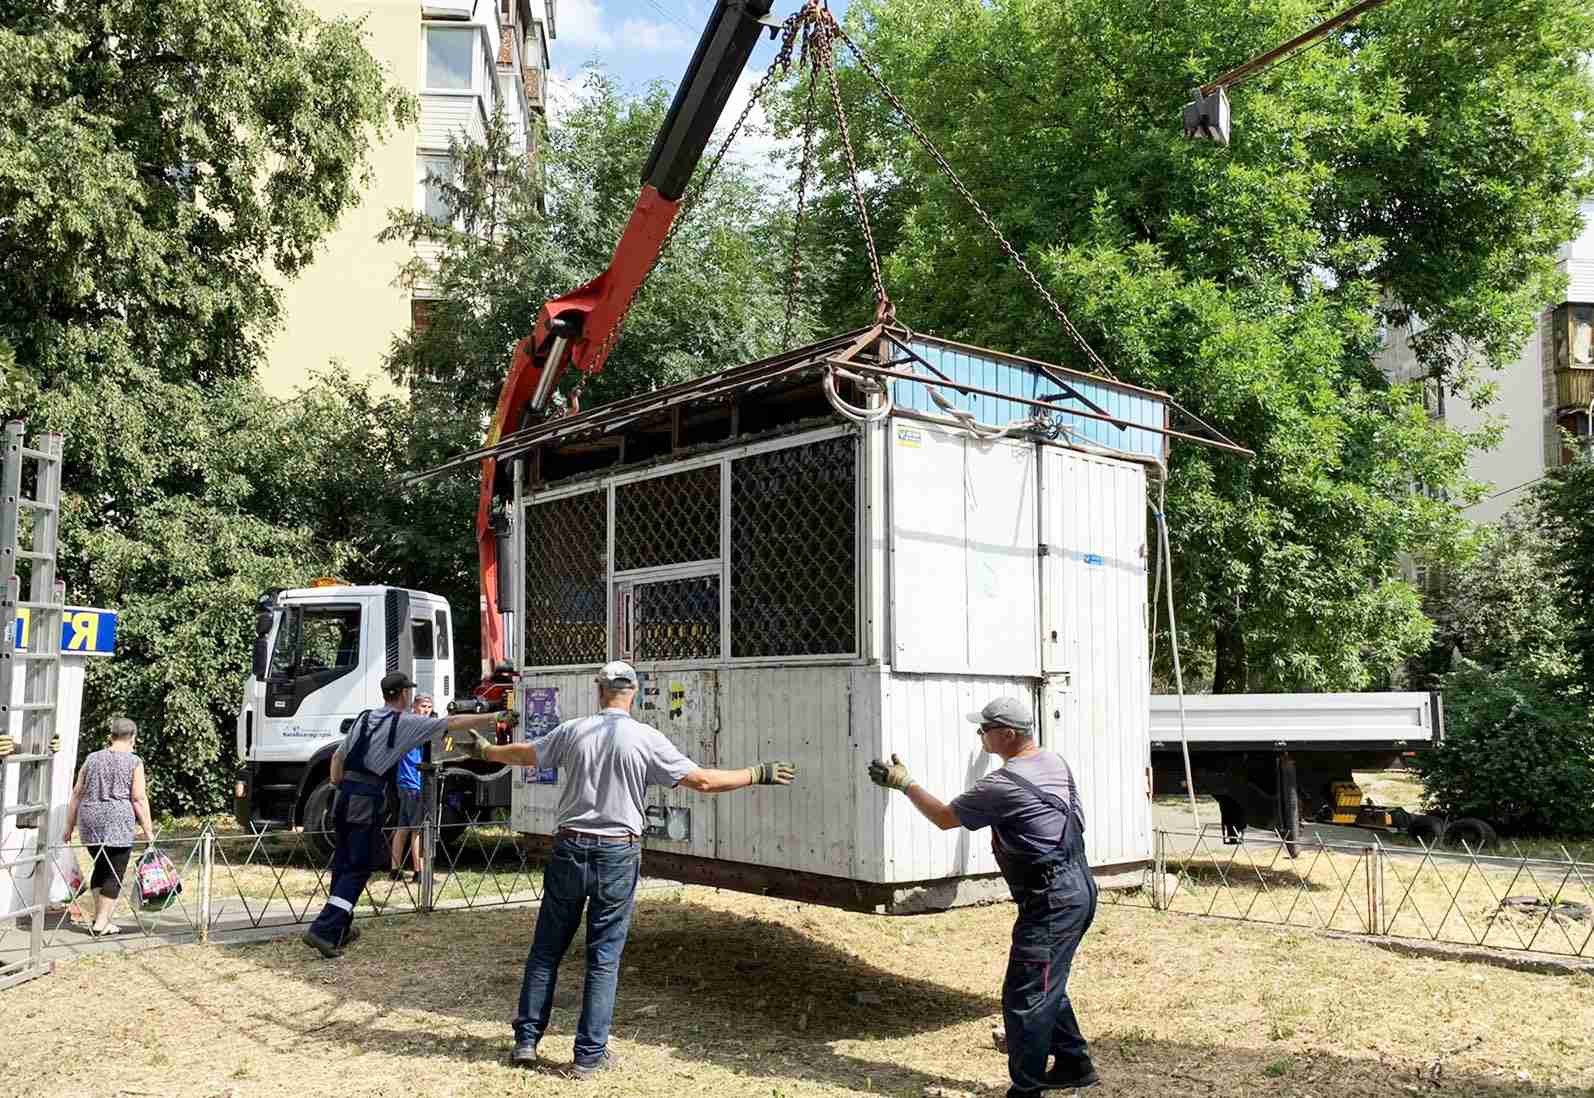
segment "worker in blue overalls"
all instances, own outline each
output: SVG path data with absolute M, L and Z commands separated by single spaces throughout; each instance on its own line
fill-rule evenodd
M 1049 1090 L 1082 1089 L 1100 1082 L 1066 988 L 1073 957 L 1096 912 L 1098 891 L 1085 856 L 1083 814 L 1074 777 L 1063 758 L 1035 744 L 1033 711 L 1025 701 L 1009 697 L 996 699 L 967 718 L 978 726 L 983 750 L 1001 757 L 1004 764 L 947 804 L 916 783 L 898 756 L 869 763 L 869 777 L 878 785 L 904 792 L 917 810 L 941 829 L 992 827 L 993 852 L 1018 909 L 1002 994 L 1011 1087 L 1007 1098 L 1030 1098 Z
M 328 958 L 338 957 L 358 933 L 352 926 L 353 909 L 371 876 L 374 856 L 384 849 L 383 830 L 385 795 L 400 762 L 411 749 L 450 732 L 495 728 L 500 724 L 514 725 L 514 711 L 437 717 L 411 713 L 412 692 L 417 685 L 403 672 L 392 672 L 380 681 L 385 707 L 360 713 L 331 761 L 330 782 L 337 787 L 333 813 L 336 842 L 329 899 L 302 939 Z

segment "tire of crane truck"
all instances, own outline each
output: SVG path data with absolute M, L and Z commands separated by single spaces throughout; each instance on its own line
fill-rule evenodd
M 337 788 L 324 778 L 312 790 L 306 799 L 302 819 L 304 846 L 315 860 L 318 869 L 331 862 L 335 846 L 333 831 L 333 804 Z
M 1409 836 L 1426 847 L 1433 847 L 1439 844 L 1445 829 L 1444 821 L 1440 817 L 1424 814 L 1411 817 L 1406 830 Z
M 1475 818 L 1463 818 L 1451 822 L 1445 829 L 1442 839 L 1443 845 L 1476 853 L 1493 848 L 1498 842 L 1498 837 L 1492 826 L 1485 821 Z

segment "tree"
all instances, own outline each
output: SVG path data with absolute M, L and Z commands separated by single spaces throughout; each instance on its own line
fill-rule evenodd
M 638 96 L 625 95 L 608 76 L 593 70 L 586 78 L 581 102 L 549 137 L 540 172 L 514 151 L 502 118 L 491 120 L 484 144 L 453 144 L 454 177 L 435 181 L 453 217 L 443 224 L 416 210 L 393 209 L 384 237 L 413 244 L 420 255 L 405 276 L 428 296 L 425 324 L 395 335 L 388 361 L 391 374 L 412 393 L 412 430 L 402 454 L 407 467 L 420 470 L 480 444 L 507 373 L 514 344 L 528 333 L 543 302 L 582 284 L 606 268 L 640 189 L 641 172 L 670 101 L 666 88 L 656 84 Z M 602 373 L 587 380 L 572 371 L 560 386 L 589 407 L 778 351 L 784 288 L 783 239 L 767 225 L 771 216 L 760 189 L 744 166 L 728 157 L 696 199 L 636 302 Z M 473 667 L 479 658 L 476 575 L 472 536 L 478 483 L 466 472 L 422 486 L 400 506 L 425 524 L 412 535 L 391 537 L 379 554 L 413 585 L 424 578 L 455 607 L 459 668 Z M 799 318 L 798 335 L 806 333 L 807 317 Z M 703 168 L 693 188 L 703 188 Z
M 1183 139 L 1178 114 L 1191 86 L 1300 31 L 1326 9 L 1313 3 L 1128 6 L 1104 0 L 856 0 L 847 17 L 855 37 L 1114 371 L 1124 380 L 1166 390 L 1192 411 L 1258 452 L 1252 462 L 1176 445 L 1167 489 L 1182 625 L 1191 659 L 1218 690 L 1359 688 L 1375 682 L 1432 635 L 1416 594 L 1394 571 L 1401 554 L 1417 552 L 1444 565 L 1455 556 L 1466 528 L 1453 505 L 1476 494 L 1464 475 L 1465 452 L 1487 438 L 1459 436 L 1426 418 L 1409 386 L 1390 385 L 1376 367 L 1381 325 L 1417 314 L 1427 323 L 1416 353 L 1455 390 L 1478 395 L 1475 370 L 1513 357 L 1556 285 L 1554 249 L 1579 229 L 1577 202 L 1589 187 L 1581 168 L 1594 150 L 1594 100 L 1582 61 L 1594 41 L 1594 10 L 1545 0 L 1482 8 L 1455 0 L 1405 0 L 1367 15 L 1331 40 L 1234 91 L 1234 142 L 1227 150 Z M 878 196 L 887 281 L 905 321 L 928 330 L 1083 368 L 1088 367 L 971 212 L 899 125 L 887 124 L 862 69 L 849 62 L 842 74 L 863 166 Z M 855 273 L 831 268 L 828 301 L 869 301 Z M 831 251 L 857 248 L 855 232 L 831 221 Z M 833 133 L 825 160 L 830 187 L 838 185 Z
M 1543 574 L 1554 578 L 1553 594 L 1558 596 L 1567 624 L 1564 642 L 1570 654 L 1574 670 L 1568 678 L 1580 688 L 1585 700 L 1594 700 L 1594 620 L 1594 461 L 1587 456 L 1561 469 L 1535 488 L 1535 500 L 1548 534 L 1545 554 L 1551 565 Z
M 276 280 L 293 276 L 364 187 L 370 143 L 413 118 L 413 104 L 386 85 L 354 22 L 319 20 L 293 0 L 236 4 L 220 0 L 0 0 L 0 267 L 0 340 L 12 354 L 3 412 L 66 434 L 60 556 L 69 599 L 118 608 L 122 615 L 118 658 L 93 664 L 84 705 L 86 740 L 114 713 L 138 719 L 155 802 L 164 810 L 213 810 L 226 804 L 232 715 L 248 661 L 251 603 L 264 587 L 300 581 L 347 558 L 348 548 L 321 540 L 294 503 L 295 480 L 314 459 L 308 443 L 250 381 L 277 314 Z
M 1562 543 L 1563 531 L 1548 512 L 1544 498 L 1552 489 L 1528 498 L 1507 513 L 1496 526 L 1479 530 L 1477 550 L 1448 575 L 1436 611 L 1441 642 L 1484 670 L 1511 670 L 1555 690 L 1575 689 L 1580 681 L 1571 649 L 1573 622 L 1563 588 L 1568 558 Z

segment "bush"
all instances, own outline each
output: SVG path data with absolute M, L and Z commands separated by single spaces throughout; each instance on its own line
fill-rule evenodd
M 1594 834 L 1594 729 L 1583 704 L 1517 670 L 1491 670 L 1463 660 L 1460 669 L 1445 677 L 1445 735 L 1441 747 L 1416 755 L 1415 766 L 1422 777 L 1432 810 L 1451 817 L 1480 817 L 1513 834 Z

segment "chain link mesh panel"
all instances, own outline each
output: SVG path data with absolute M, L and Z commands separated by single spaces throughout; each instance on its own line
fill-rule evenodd
M 601 490 L 530 505 L 525 510 L 525 665 L 536 666 L 602 663 L 608 658 L 607 628 L 606 493 Z
M 721 649 L 720 608 L 720 581 L 718 575 L 636 584 L 634 588 L 633 631 L 634 657 L 639 660 L 718 659 Z
M 850 654 L 857 651 L 857 443 L 851 434 L 749 456 L 732 462 L 731 517 L 731 656 L 750 657 Z
M 615 551 L 617 571 L 716 559 L 720 556 L 720 468 L 714 465 L 620 485 L 615 489 Z

